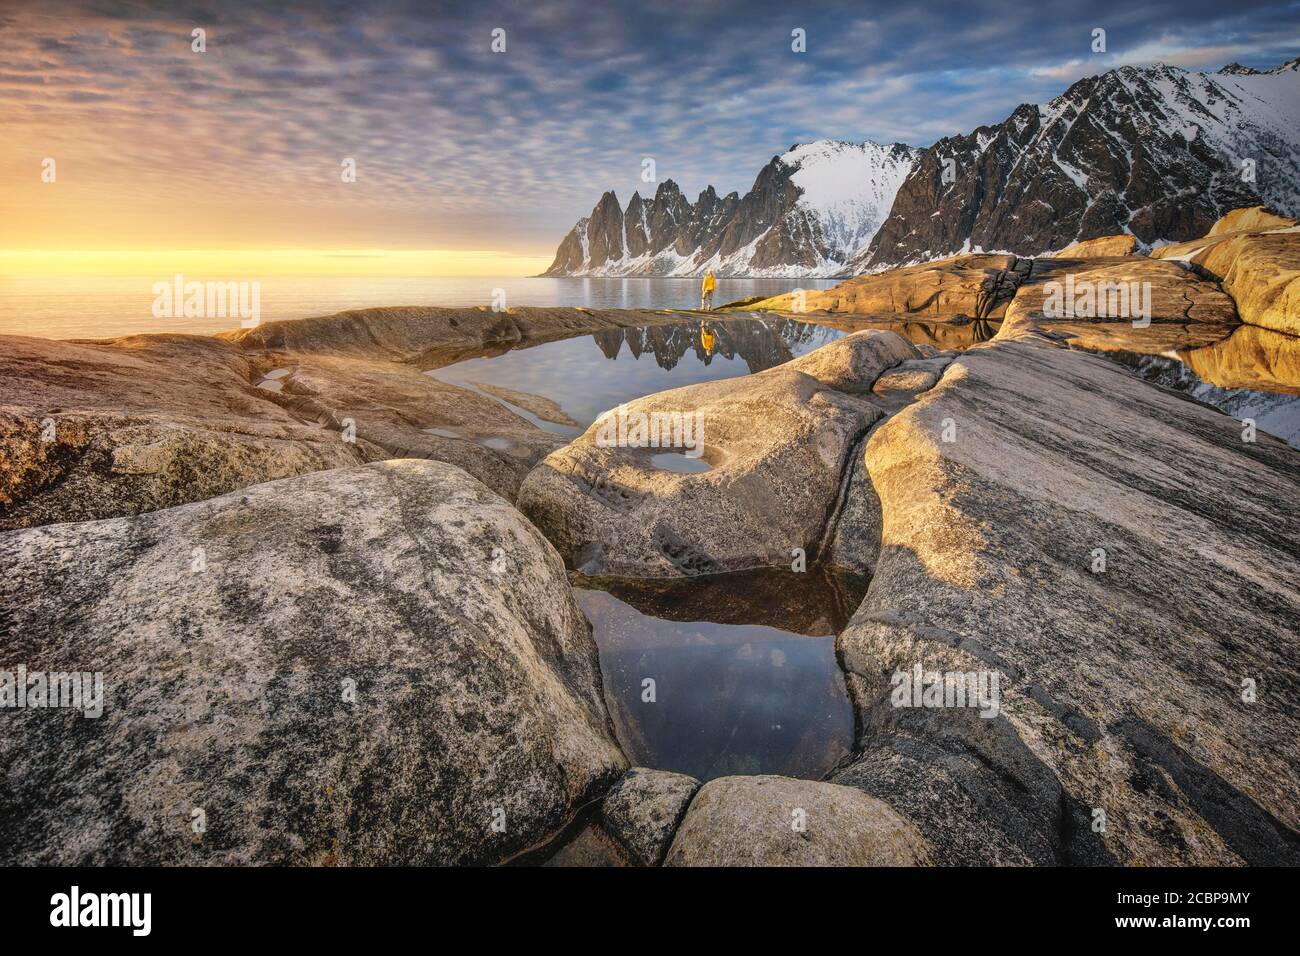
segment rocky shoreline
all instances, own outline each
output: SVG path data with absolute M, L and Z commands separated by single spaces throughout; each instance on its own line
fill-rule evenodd
M 610 843 L 636 865 L 1289 864 L 1300 862 L 1300 666 L 1300 454 L 1269 434 L 1143 380 L 1104 353 L 1173 353 L 1208 379 L 1300 389 L 1300 227 L 1257 210 L 1229 214 L 1205 238 L 1149 256 L 1117 255 L 1115 242 L 1048 259 L 972 255 L 850 280 L 823 292 L 736 305 L 730 315 L 781 314 L 853 333 L 769 371 L 647 395 L 624 412 L 704 414 L 703 472 L 658 469 L 640 450 L 601 445 L 598 422 L 568 444 L 487 397 L 422 373 L 463 358 L 594 332 L 682 321 L 682 313 L 551 309 L 387 309 L 279 323 L 218 337 L 158 335 L 91 343 L 4 337 L 0 351 L 0 669 L 105 672 L 104 716 L 31 708 L 6 715 L 0 740 L 8 784 L 0 798 L 0 863 L 503 863 L 546 843 L 590 806 Z M 822 782 L 767 775 L 701 781 L 655 768 L 628 768 L 606 706 L 595 643 L 571 592 L 570 573 L 675 580 L 790 564 L 798 557 L 871 580 L 837 647 L 856 713 L 855 750 Z M 997 712 L 896 705 L 891 680 L 913 670 L 997 676 Z M 1047 300 L 1065 280 L 1148 284 L 1149 324 L 1055 315 Z

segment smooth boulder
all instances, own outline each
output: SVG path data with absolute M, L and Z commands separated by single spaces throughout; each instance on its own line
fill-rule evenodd
M 861 727 L 856 758 L 831 777 L 886 801 L 935 842 L 935 862 L 950 864 L 1294 864 L 1300 861 L 1300 719 L 1293 705 L 1300 655 L 1300 458 L 1291 447 L 1206 406 L 1152 386 L 1103 358 L 1064 347 L 1026 321 L 1008 322 L 994 341 L 957 356 L 937 386 L 881 425 L 867 442 L 866 471 L 881 504 L 880 552 L 868 594 L 837 644 Z M 894 694 L 919 666 L 923 675 L 970 674 L 996 688 L 996 706 L 978 709 L 970 699 Z
M 71 865 L 152 864 L 447 864 L 500 862 L 550 836 L 619 777 L 626 765 L 603 704 L 596 649 L 554 550 L 509 503 L 454 466 L 432 461 L 394 460 L 260 484 L 213 499 L 128 518 L 52 525 L 0 534 L 0 629 L 5 635 L 1 670 L 102 672 L 104 703 L 99 718 L 66 709 L 6 710 L 0 725 L 0 757 L 9 784 L 0 795 L 0 863 Z
M 882 802 L 855 789 L 830 783 L 768 775 L 724 777 L 708 782 L 693 799 L 668 852 L 665 866 L 915 866 L 929 863 L 929 844 L 917 829 Z
M 1163 247 L 1152 252 L 1154 257 L 1187 263 L 1219 283 L 1234 299 L 1243 322 L 1292 335 L 1300 335 L 1300 222 L 1274 214 L 1263 206 L 1235 209 L 1219 219 L 1204 237 Z
M 973 318 L 997 318 L 1001 316 L 1019 280 L 1028 270 L 1031 260 L 1005 254 L 963 255 L 851 278 L 827 290 L 809 290 L 777 296 L 754 303 L 750 308 L 787 312 L 826 311 L 834 313 L 872 314 L 912 314 L 934 319 L 961 316 Z
M 576 440 L 547 457 L 529 473 L 520 488 L 518 504 L 572 566 L 586 573 L 633 577 L 673 577 L 792 565 L 796 548 L 811 556 L 819 548 L 828 515 L 837 500 L 849 450 L 883 412 L 852 393 L 868 393 L 878 373 L 920 353 L 894 333 L 863 332 L 838 340 L 792 362 L 740 379 L 710 382 L 656 393 L 607 413 Z M 709 470 L 692 472 L 667 469 L 655 455 L 678 454 L 683 450 L 636 446 L 633 428 L 658 416 L 702 429 L 701 459 Z
M 616 839 L 639 866 L 656 866 L 661 864 L 677 827 L 683 817 L 692 798 L 701 785 L 699 780 L 684 774 L 638 767 L 629 770 L 607 794 L 601 804 L 603 828 Z

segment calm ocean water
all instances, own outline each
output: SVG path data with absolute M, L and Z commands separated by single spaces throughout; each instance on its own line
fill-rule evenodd
M 584 306 L 596 308 L 687 308 L 699 305 L 699 280 L 659 278 L 609 279 L 490 277 L 452 278 L 319 278 L 269 277 L 261 279 L 260 306 L 262 322 L 323 315 L 347 309 L 401 305 L 452 306 L 492 305 L 493 289 L 505 289 L 507 306 Z M 147 332 L 178 332 L 208 334 L 238 327 L 238 320 L 193 318 L 157 319 L 152 313 L 154 283 L 170 276 L 41 276 L 0 276 L 0 333 L 55 338 L 108 338 Z M 797 288 L 828 288 L 835 280 L 761 279 L 719 279 L 715 300 L 718 304 L 755 295 L 775 295 Z M 222 277 L 187 275 L 186 280 L 211 281 Z

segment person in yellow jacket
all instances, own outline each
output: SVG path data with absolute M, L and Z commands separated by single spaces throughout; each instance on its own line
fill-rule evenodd
M 712 310 L 713 304 L 713 297 L 716 287 L 716 278 L 710 269 L 705 275 L 702 284 L 701 310 Z

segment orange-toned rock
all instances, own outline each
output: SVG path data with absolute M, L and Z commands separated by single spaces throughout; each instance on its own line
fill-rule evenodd
M 1256 206 L 1236 209 L 1231 211 L 1218 220 L 1207 234 L 1213 236 L 1242 231 L 1258 231 L 1289 227 L 1297 225 L 1297 220 L 1277 215 L 1264 206 Z
M 1295 335 L 1300 334 L 1300 226 L 1294 226 L 1284 231 L 1239 234 L 1208 248 L 1192 258 L 1193 262 L 1220 279 L 1224 288 L 1236 301 L 1242 320 L 1251 324 Z
M 1221 341 L 1208 346 L 1179 353 L 1179 358 L 1206 382 L 1223 388 L 1264 390 L 1300 394 L 1300 337 L 1295 336 L 1252 325 L 1242 325 Z
M 1290 229 L 1300 225 L 1300 221 L 1279 216 L 1270 212 L 1263 205 L 1233 210 L 1216 222 L 1205 236 L 1195 239 L 1163 246 L 1152 250 L 1150 254 L 1153 258 L 1190 261 L 1199 254 L 1238 235 Z
M 1300 221 L 1276 215 L 1261 206 L 1234 210 L 1222 217 L 1203 238 L 1163 247 L 1152 252 L 1153 257 L 1189 262 L 1219 281 L 1236 302 L 1241 321 L 1294 335 L 1300 334 Z
M 1115 235 L 1095 238 L 1074 243 L 1056 253 L 1055 258 L 1073 258 L 1080 259 L 1102 257 L 1125 256 L 1134 255 L 1137 245 L 1137 238 L 1132 235 Z
M 1004 317 L 1009 321 L 1023 317 L 1052 327 L 1114 325 L 1127 336 L 1133 332 L 1153 325 L 1236 324 L 1237 317 L 1232 300 L 1216 284 L 1177 264 L 1143 257 L 1125 256 L 1076 260 L 1059 258 L 1036 260 L 1030 276 L 1022 283 Z
M 795 292 L 760 301 L 749 308 L 788 312 L 822 311 L 864 314 L 917 314 L 934 317 L 963 315 L 982 318 L 1000 317 L 1022 274 L 1028 272 L 1030 260 L 1003 254 L 991 255 L 964 255 L 850 279 L 828 290 Z

